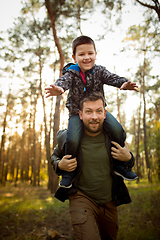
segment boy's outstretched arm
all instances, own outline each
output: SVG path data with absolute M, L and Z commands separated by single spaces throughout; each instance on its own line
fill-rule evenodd
M 46 98 L 47 98 L 51 96 L 57 96 L 64 93 L 64 89 L 60 87 L 54 85 L 50 85 L 50 86 L 45 88 L 46 92 Z
M 120 90 L 124 90 L 122 89 L 127 90 L 133 90 L 137 92 L 139 92 L 138 88 L 137 90 L 138 86 L 137 87 L 136 83 L 133 83 L 130 81 L 123 83 L 120 89 Z

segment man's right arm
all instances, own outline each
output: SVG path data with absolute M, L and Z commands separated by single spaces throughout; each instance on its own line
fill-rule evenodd
M 64 147 L 67 131 L 65 130 L 61 130 L 63 131 L 59 131 L 57 135 L 57 139 L 58 143 L 56 147 L 55 147 L 51 156 L 51 164 L 52 164 L 55 171 L 57 175 L 62 175 L 63 171 L 67 171 L 69 172 L 74 171 L 77 166 L 77 163 L 76 158 L 70 158 L 73 156 L 69 155 L 65 155 Z

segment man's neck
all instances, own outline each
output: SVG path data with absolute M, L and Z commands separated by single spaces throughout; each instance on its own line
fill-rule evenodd
M 94 133 L 90 132 L 85 129 L 84 130 L 85 134 L 89 135 L 90 136 L 94 137 L 100 134 L 102 131 L 101 131 Z

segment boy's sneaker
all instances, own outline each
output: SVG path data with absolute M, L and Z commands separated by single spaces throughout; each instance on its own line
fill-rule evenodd
M 124 166 L 118 166 L 114 172 L 116 175 L 120 176 L 124 179 L 128 181 L 133 181 L 137 179 L 138 177 L 130 168 L 128 169 Z
M 68 177 L 62 177 L 61 182 L 60 180 L 59 186 L 63 188 L 71 188 L 72 186 L 72 179 Z

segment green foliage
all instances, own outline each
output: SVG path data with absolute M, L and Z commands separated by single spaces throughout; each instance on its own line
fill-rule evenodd
M 106 8 L 110 9 L 108 10 L 113 10 L 115 7 L 116 12 L 117 11 L 123 10 L 122 9 L 125 4 L 123 1 L 124 0 L 120 0 L 116 1 L 111 0 L 107 1 L 109 0 L 104 0 L 104 1 Z
M 21 10 L 22 14 L 32 13 L 32 14 L 36 11 L 37 13 L 44 4 L 44 1 L 42 0 L 43 1 L 39 0 L 27 0 L 29 1 L 24 1 L 23 4 L 23 6 Z

